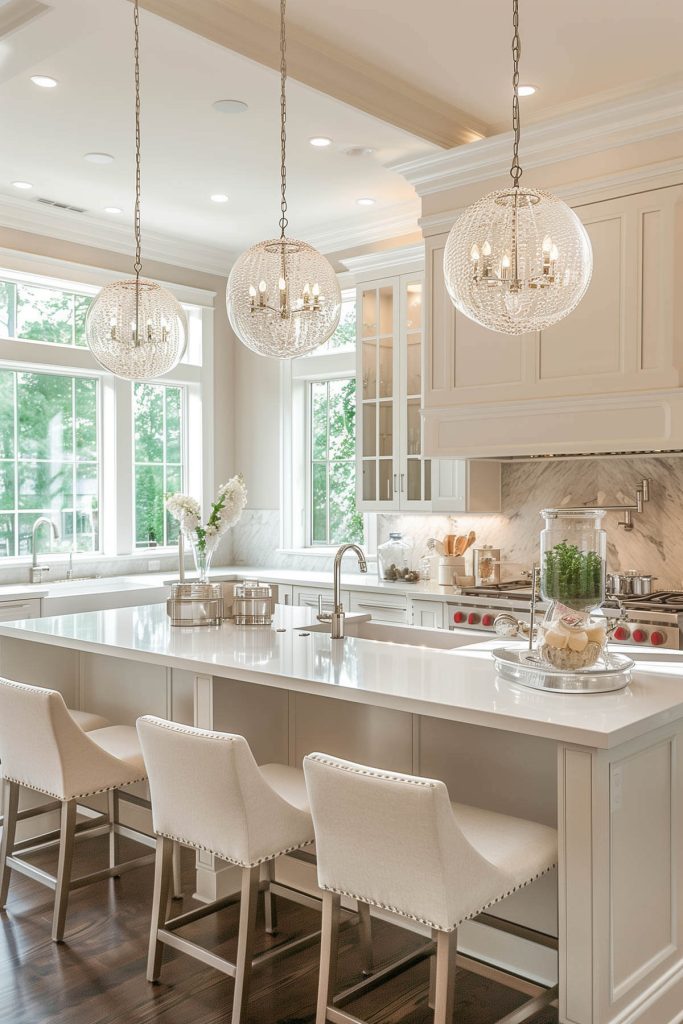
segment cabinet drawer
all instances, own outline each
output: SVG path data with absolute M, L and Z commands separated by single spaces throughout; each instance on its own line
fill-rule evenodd
M 323 611 L 328 612 L 333 610 L 333 592 L 332 588 L 328 589 L 320 588 L 310 588 L 293 586 L 293 604 L 298 606 L 314 608 L 317 612 L 319 596 L 322 595 L 322 605 Z M 345 590 L 341 590 L 341 599 L 345 608 L 349 608 L 349 592 Z
M 0 621 L 9 621 L 40 617 L 41 609 L 41 604 L 40 599 L 32 599 L 20 600 L 16 600 L 0 601 Z
M 370 614 L 373 620 L 380 622 L 388 622 L 407 623 L 408 619 L 407 606 L 407 597 L 403 595 L 381 594 L 357 592 L 351 592 L 350 611 L 365 614 Z

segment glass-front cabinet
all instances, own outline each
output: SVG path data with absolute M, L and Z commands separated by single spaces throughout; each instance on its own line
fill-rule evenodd
M 358 506 L 361 511 L 425 510 L 431 499 L 431 461 L 423 457 L 423 435 L 420 411 L 422 402 L 423 319 L 423 274 L 414 272 L 359 285 L 357 294 L 358 380 Z

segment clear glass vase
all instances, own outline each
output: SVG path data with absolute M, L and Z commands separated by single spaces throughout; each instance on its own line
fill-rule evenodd
M 541 534 L 541 597 L 550 604 L 539 632 L 539 652 L 544 661 L 556 668 L 578 670 L 592 666 L 604 655 L 606 644 L 606 624 L 603 617 L 595 617 L 591 614 L 601 607 L 605 597 L 606 571 L 606 534 L 602 527 L 603 509 L 574 510 L 548 509 L 541 513 L 545 520 L 545 528 Z
M 217 547 L 218 537 L 206 537 L 203 543 L 201 543 L 195 531 L 190 534 L 185 534 L 186 539 L 188 540 L 192 548 L 197 575 L 197 582 L 206 584 L 209 580 L 209 572 L 213 556 Z

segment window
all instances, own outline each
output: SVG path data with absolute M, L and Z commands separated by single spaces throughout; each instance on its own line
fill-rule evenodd
M 134 399 L 133 404 L 135 459 L 134 487 L 135 517 L 135 547 L 174 544 L 178 539 L 178 523 L 165 512 L 165 496 L 183 489 L 183 390 L 179 387 L 136 382 L 133 386 Z
M 59 529 L 61 539 L 53 547 L 84 552 L 99 551 L 99 454 L 98 379 L 91 377 L 0 369 L 0 558 L 29 554 L 31 550 L 31 529 L 37 517 L 43 515 L 51 519 Z
M 212 458 L 202 443 L 213 421 L 211 374 L 214 293 L 184 286 L 168 286 L 183 305 L 188 318 L 188 350 L 184 360 L 160 383 L 130 382 L 108 373 L 94 358 L 85 341 L 85 316 L 95 294 L 114 277 L 108 272 L 60 262 L 61 277 L 48 276 L 55 268 L 34 255 L 17 253 L 14 267 L 0 269 L 0 561 L 31 558 L 33 523 L 41 514 L 51 519 L 61 532 L 59 541 L 48 540 L 48 530 L 40 530 L 38 551 L 53 550 L 66 561 L 68 554 L 111 557 L 139 556 L 142 549 L 175 545 L 178 525 L 165 514 L 166 494 L 183 489 L 206 505 L 213 493 Z
M 0 279 L 0 332 L 7 337 L 85 348 L 85 317 L 93 296 L 73 292 L 60 288 Z
M 309 386 L 310 431 L 310 528 L 312 545 L 336 545 L 347 542 L 362 542 L 364 535 L 362 515 L 356 509 L 356 462 L 355 439 L 356 405 L 356 381 L 354 377 L 312 382 Z
M 338 329 L 326 344 L 306 355 L 283 365 L 282 437 L 283 441 L 282 518 L 282 544 L 285 549 L 307 550 L 312 554 L 319 554 L 322 548 L 336 547 L 342 543 L 355 542 L 374 549 L 375 527 L 374 518 L 359 514 L 356 504 L 356 316 L 355 289 L 342 292 L 342 312 Z

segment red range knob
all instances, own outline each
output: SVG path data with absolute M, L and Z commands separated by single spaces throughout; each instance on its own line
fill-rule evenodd
M 666 640 L 666 636 L 662 633 L 658 631 L 656 631 L 651 634 L 650 639 L 651 643 L 656 646 L 660 646 L 665 644 Z
M 465 618 L 464 613 L 463 613 L 459 611 L 454 613 L 453 619 L 455 623 L 459 623 L 463 622 Z
M 620 641 L 628 639 L 630 635 L 630 631 L 624 627 L 619 627 L 614 631 L 613 638 L 616 640 Z
M 487 626 L 491 626 L 493 623 L 493 616 L 489 614 L 484 614 L 482 617 L 482 625 Z
M 479 623 L 479 615 L 473 612 L 468 615 L 467 622 L 471 625 Z
M 633 631 L 632 637 L 636 643 L 644 643 L 647 639 L 647 633 L 641 629 L 637 629 Z

